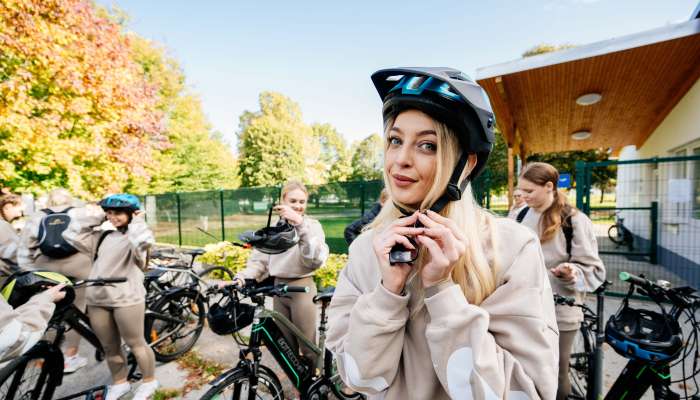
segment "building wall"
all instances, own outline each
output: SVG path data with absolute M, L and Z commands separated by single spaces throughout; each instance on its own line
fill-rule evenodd
M 670 156 L 670 152 L 674 149 L 694 141 L 700 139 L 700 80 L 698 80 L 646 141 L 637 151 L 638 158 L 649 158 L 657 156 L 661 157 Z

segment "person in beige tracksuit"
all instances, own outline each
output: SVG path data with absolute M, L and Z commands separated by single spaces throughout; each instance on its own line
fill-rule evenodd
M 68 242 L 80 251 L 94 259 L 89 278 L 106 278 L 125 277 L 127 282 L 104 286 L 91 286 L 86 289 L 86 296 L 89 318 L 97 336 L 104 348 L 113 383 L 109 390 L 107 400 L 117 399 L 130 391 L 130 385 L 127 380 L 127 361 L 121 349 L 121 341 L 124 340 L 131 350 L 143 375 L 143 381 L 133 399 L 144 400 L 153 394 L 159 385 L 154 376 L 155 370 L 155 355 L 144 339 L 145 289 L 143 283 L 147 251 L 155 242 L 153 235 L 139 210 L 140 204 L 136 199 L 132 210 L 125 206 L 110 208 L 107 201 L 116 196 L 129 196 L 135 199 L 132 195 L 115 195 L 105 199 L 100 203 L 105 210 L 94 206 L 70 210 L 71 222 L 63 235 Z M 111 226 L 104 226 L 106 215 Z
M 280 254 L 266 254 L 254 249 L 247 261 L 246 268 L 238 273 L 234 282 L 242 285 L 244 279 L 254 279 L 260 281 L 270 276 L 274 276 L 276 284 L 287 284 L 291 286 L 305 286 L 310 290 L 306 293 L 291 293 L 284 297 L 274 297 L 273 308 L 294 323 L 308 339 L 315 343 L 316 337 L 316 308 L 312 300 L 317 292 L 312 276 L 315 270 L 322 266 L 328 257 L 329 251 L 321 224 L 316 220 L 304 214 L 309 194 L 300 182 L 291 181 L 283 186 L 281 204 L 275 208 L 281 217 L 294 226 L 300 239 L 297 245 Z M 305 346 L 301 346 L 290 332 L 283 328 L 284 335 L 295 351 L 300 351 L 311 362 L 314 358 L 314 353 Z
M 14 309 L 0 296 L 0 364 L 22 355 L 39 341 L 47 328 L 50 319 L 55 309 L 55 303 L 66 297 L 64 292 L 60 290 L 65 286 L 61 284 L 52 287 L 32 297 L 29 301 Z
M 56 272 L 76 280 L 83 280 L 88 278 L 92 267 L 92 260 L 86 252 L 79 252 L 64 258 L 52 258 L 43 254 L 39 247 L 39 234 L 41 222 L 47 214 L 42 211 L 38 211 L 29 218 L 22 231 L 20 248 L 18 254 L 18 263 L 21 269 L 38 269 Z M 64 373 L 71 373 L 88 364 L 87 359 L 78 354 L 81 337 L 78 332 L 71 330 L 66 335 L 64 356 L 65 360 Z M 66 189 L 55 189 L 48 194 L 48 208 L 56 213 L 67 209 L 73 205 L 74 199 Z M 86 309 L 85 286 L 75 289 L 75 299 L 73 304 L 84 313 Z
M 565 194 L 557 189 L 559 174 L 555 167 L 545 163 L 529 163 L 523 171 L 519 179 L 519 186 L 524 193 L 529 208 L 521 223 L 537 234 L 540 240 L 549 279 L 554 293 L 568 297 L 574 297 L 579 303 L 583 301 L 585 293 L 593 291 L 605 281 L 605 268 L 599 256 L 597 242 L 592 222 L 586 215 L 568 204 Z M 563 305 L 556 305 L 557 324 L 560 332 L 559 353 L 559 378 L 557 399 L 565 400 L 572 390 L 568 374 L 570 356 L 575 336 L 584 315 L 580 308 Z M 567 241 L 561 225 L 566 223 L 566 215 L 570 216 L 572 232 L 570 253 L 567 249 Z
M 328 348 L 335 354 L 340 376 L 347 385 L 373 399 L 553 399 L 556 391 L 558 337 L 551 289 L 537 238 L 532 232 L 512 221 L 494 216 L 476 205 L 467 183 L 483 166 L 489 150 L 476 154 L 476 148 L 490 150 L 493 138 L 490 124 L 460 126 L 464 119 L 440 119 L 451 113 L 461 115 L 472 101 L 450 101 L 458 94 L 481 102 L 485 122 L 491 115 L 480 88 L 456 70 L 433 68 L 403 68 L 376 72 L 372 79 L 383 100 L 386 142 L 384 156 L 384 179 L 390 198 L 373 223 L 350 246 L 348 263 L 341 273 L 329 310 Z M 397 244 L 408 250 L 418 250 L 414 262 L 388 261 Z M 445 189 L 448 183 L 462 188 L 461 198 L 448 197 Z M 469 84 L 469 90 L 459 91 L 467 84 L 452 81 L 451 76 Z M 444 207 L 434 206 L 448 199 Z
M 17 262 L 17 256 L 20 245 L 20 237 L 16 229 L 12 226 L 12 222 L 22 216 L 23 212 L 23 205 L 20 196 L 7 192 L 3 192 L 0 196 L 0 279 L 8 276 L 19 269 Z

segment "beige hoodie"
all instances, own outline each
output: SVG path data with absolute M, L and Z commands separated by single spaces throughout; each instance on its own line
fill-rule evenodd
M 20 238 L 17 232 L 12 225 L 0 217 L 0 277 L 9 275 L 14 272 L 15 267 L 2 260 L 6 260 L 17 265 L 17 254 L 20 242 Z
M 106 236 L 100 246 L 89 277 L 93 279 L 98 278 L 106 278 L 127 277 L 127 282 L 104 286 L 91 286 L 86 289 L 87 304 L 92 306 L 111 307 L 124 307 L 144 303 L 146 292 L 143 283 L 144 276 L 142 270 L 146 267 L 147 251 L 155 242 L 152 232 L 146 224 L 143 216 L 135 216 L 125 232 L 113 230 Z M 63 237 L 73 246 L 93 259 L 99 239 L 104 229 L 97 229 L 105 222 L 105 214 L 100 210 L 90 210 L 85 208 L 70 210 L 71 222 L 68 227 L 63 233 Z
M 24 304 L 14 309 L 0 296 L 0 363 L 22 355 L 39 341 L 47 328 L 50 319 L 53 313 L 55 306 L 50 295 L 43 293 L 39 293 Z
M 409 285 L 405 296 L 394 295 L 382 286 L 378 261 L 372 249 L 373 229 L 363 233 L 350 246 L 348 265 L 342 270 L 329 311 L 329 332 L 327 344 L 338 360 L 339 371 L 345 383 L 373 399 L 554 399 L 557 387 L 558 355 L 558 338 L 552 294 L 538 241 L 532 232 L 510 220 L 498 218 L 496 224 L 500 241 L 497 251 L 502 270 L 497 273 L 497 289 L 478 306 L 468 303 L 459 286 L 453 282 L 426 289 L 424 305 L 420 300 L 420 289 Z M 487 258 L 493 263 L 494 255 L 487 251 Z
M 18 252 L 18 263 L 22 269 L 37 269 L 54 271 L 75 279 L 87 279 L 90 273 L 92 264 L 92 260 L 88 254 L 79 251 L 75 254 L 65 258 L 59 259 L 51 258 L 43 255 L 39 247 L 39 230 L 42 219 L 46 216 L 46 213 L 39 211 L 31 216 L 22 231 L 20 248 Z M 61 206 L 57 207 L 49 207 L 52 211 L 57 212 L 65 210 L 68 206 Z
M 245 279 L 255 279 L 260 281 L 269 276 L 281 278 L 298 278 L 312 276 L 314 271 L 323 265 L 328 257 L 329 250 L 321 224 L 316 220 L 304 215 L 303 222 L 295 227 L 300 240 L 297 245 L 280 254 L 269 255 L 254 249 L 247 261 L 246 268 L 236 275 Z
M 605 279 L 605 268 L 599 256 L 597 242 L 592 222 L 584 213 L 576 210 L 572 216 L 573 234 L 571 245 L 571 258 L 566 250 L 566 241 L 563 231 L 559 230 L 554 238 L 541 244 L 545 262 L 552 287 L 554 293 L 569 297 L 575 297 L 579 303 L 584 299 L 585 292 L 593 292 Z M 579 307 L 571 307 L 563 305 L 556 305 L 558 327 L 562 331 L 576 330 L 583 319 L 583 313 Z M 573 266 L 576 278 L 573 282 L 566 282 L 554 275 L 548 270 L 564 263 L 568 263 Z M 541 233 L 540 221 L 543 214 L 531 208 L 521 223 L 540 235 Z

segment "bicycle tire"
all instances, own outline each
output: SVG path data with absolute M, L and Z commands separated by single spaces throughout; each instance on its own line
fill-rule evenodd
M 209 389 L 199 400 L 221 400 L 225 399 L 236 400 L 247 399 L 248 395 L 247 390 L 249 380 L 248 371 L 241 368 L 237 368 L 230 372 L 230 375 L 214 386 Z M 284 394 L 281 383 L 275 374 L 268 368 L 259 364 L 257 373 L 258 383 L 256 395 L 256 399 L 265 400 L 284 400 Z M 263 393 L 260 392 L 262 388 Z
M 619 237 L 618 225 L 613 225 L 609 227 L 608 232 L 608 236 L 611 241 L 617 245 L 623 245 L 624 243 L 624 239 Z
M 160 339 L 165 335 L 171 335 L 160 343 L 152 346 L 157 362 L 170 362 L 180 357 L 195 345 L 204 328 L 206 312 L 203 296 L 197 292 L 189 290 L 184 291 L 177 291 L 166 295 L 160 299 L 150 308 L 155 314 L 147 314 L 145 320 L 145 331 L 146 341 L 150 344 Z M 179 319 L 178 323 L 157 318 L 157 314 L 164 314 Z M 190 326 L 194 324 L 189 331 L 181 332 L 183 328 Z M 187 341 L 180 341 L 186 337 Z
M 572 392 L 571 397 L 575 399 L 586 399 L 588 381 L 591 375 L 590 366 L 590 358 L 593 352 L 593 346 L 594 340 L 593 333 L 586 327 L 582 325 L 577 331 L 572 348 L 569 367 L 569 376 Z
M 59 352 L 51 351 L 49 342 L 40 342 L 25 354 L 13 360 L 0 371 L 0 398 L 7 400 L 23 399 L 32 400 L 51 400 L 56 388 L 60 383 L 63 370 L 63 359 Z

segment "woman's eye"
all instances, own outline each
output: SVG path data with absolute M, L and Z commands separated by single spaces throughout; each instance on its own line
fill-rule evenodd
M 437 146 L 435 143 L 429 142 L 424 142 L 420 144 L 419 147 L 420 148 L 427 151 L 434 152 L 437 150 Z
M 397 146 L 401 144 L 401 140 L 398 137 L 392 136 L 388 138 L 388 140 L 389 144 L 393 146 Z

